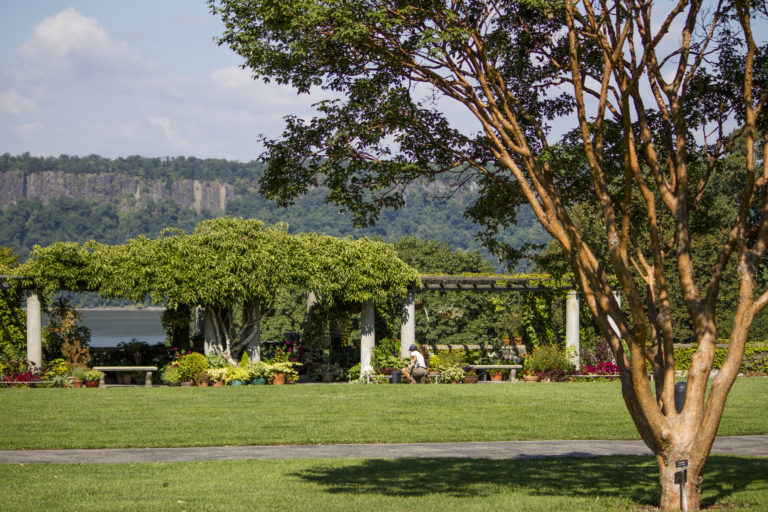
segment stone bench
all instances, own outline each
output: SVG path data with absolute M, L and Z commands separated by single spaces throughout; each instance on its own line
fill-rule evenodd
M 496 370 L 510 370 L 510 375 L 509 382 L 514 382 L 516 378 L 516 371 L 523 368 L 522 365 L 511 364 L 507 365 L 467 365 L 471 368 L 477 370 L 487 370 L 491 371 Z
M 155 366 L 100 366 L 92 368 L 105 373 L 108 372 L 122 371 L 133 372 L 139 372 L 143 371 L 146 372 L 145 379 L 145 387 L 152 387 L 152 373 L 159 369 Z M 102 377 L 99 384 L 99 387 L 106 387 L 104 377 Z

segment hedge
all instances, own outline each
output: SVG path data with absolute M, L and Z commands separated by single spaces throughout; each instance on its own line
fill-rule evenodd
M 741 365 L 741 373 L 768 373 L 768 342 L 759 342 L 757 343 L 748 343 L 745 349 L 745 355 Z M 690 345 L 681 345 L 675 346 L 675 370 L 687 372 L 690 366 L 692 356 L 696 352 L 698 344 L 692 344 Z M 720 369 L 726 357 L 728 348 L 727 344 L 724 345 L 718 344 L 715 353 L 713 364 L 713 369 Z

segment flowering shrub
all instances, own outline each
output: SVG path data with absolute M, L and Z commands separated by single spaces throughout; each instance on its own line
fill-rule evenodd
M 587 365 L 582 368 L 582 373 L 586 375 L 603 375 L 618 374 L 618 368 L 616 364 L 612 362 L 608 361 L 603 361 L 593 364 Z
M 40 375 L 33 371 L 27 371 L 25 372 L 8 374 L 7 376 L 3 377 L 3 382 L 22 382 L 27 383 L 36 382 L 40 380 Z

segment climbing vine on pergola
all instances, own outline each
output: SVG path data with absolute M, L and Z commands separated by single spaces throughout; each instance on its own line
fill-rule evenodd
M 253 360 L 260 358 L 260 324 L 264 313 L 270 310 L 281 288 L 298 287 L 313 291 L 325 300 L 351 302 L 381 301 L 389 295 L 405 296 L 409 287 L 418 282 L 418 273 L 399 259 L 390 245 L 378 241 L 342 239 L 313 233 L 290 235 L 285 225 L 266 226 L 259 220 L 224 217 L 203 222 L 191 234 L 169 229 L 155 240 L 140 236 L 121 245 L 111 246 L 90 241 L 82 245 L 66 242 L 35 249 L 21 272 L 30 279 L 26 286 L 37 288 L 47 295 L 59 290 L 96 291 L 105 297 L 130 299 L 136 301 L 149 297 L 154 302 L 162 302 L 174 310 L 200 306 L 204 307 L 206 320 L 213 323 L 211 339 L 205 339 L 211 349 L 234 362 L 245 349 Z

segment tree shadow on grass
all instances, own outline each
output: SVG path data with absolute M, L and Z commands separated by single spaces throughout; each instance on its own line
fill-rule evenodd
M 505 487 L 514 492 L 533 496 L 610 497 L 622 497 L 638 503 L 657 504 L 659 500 L 658 469 L 654 458 L 646 456 L 612 456 L 586 458 L 574 457 L 540 458 L 517 460 L 500 460 L 433 458 L 391 459 L 365 459 L 356 464 L 339 467 L 317 467 L 295 474 L 299 478 L 325 488 L 326 492 L 337 494 L 350 493 L 369 493 L 387 496 L 401 496 L 416 497 L 432 494 L 440 494 L 460 498 L 485 497 L 499 487 Z M 705 501 L 710 503 L 724 501 L 734 492 L 753 484 L 768 491 L 768 478 L 765 459 L 721 456 L 710 456 L 705 473 L 704 491 Z

